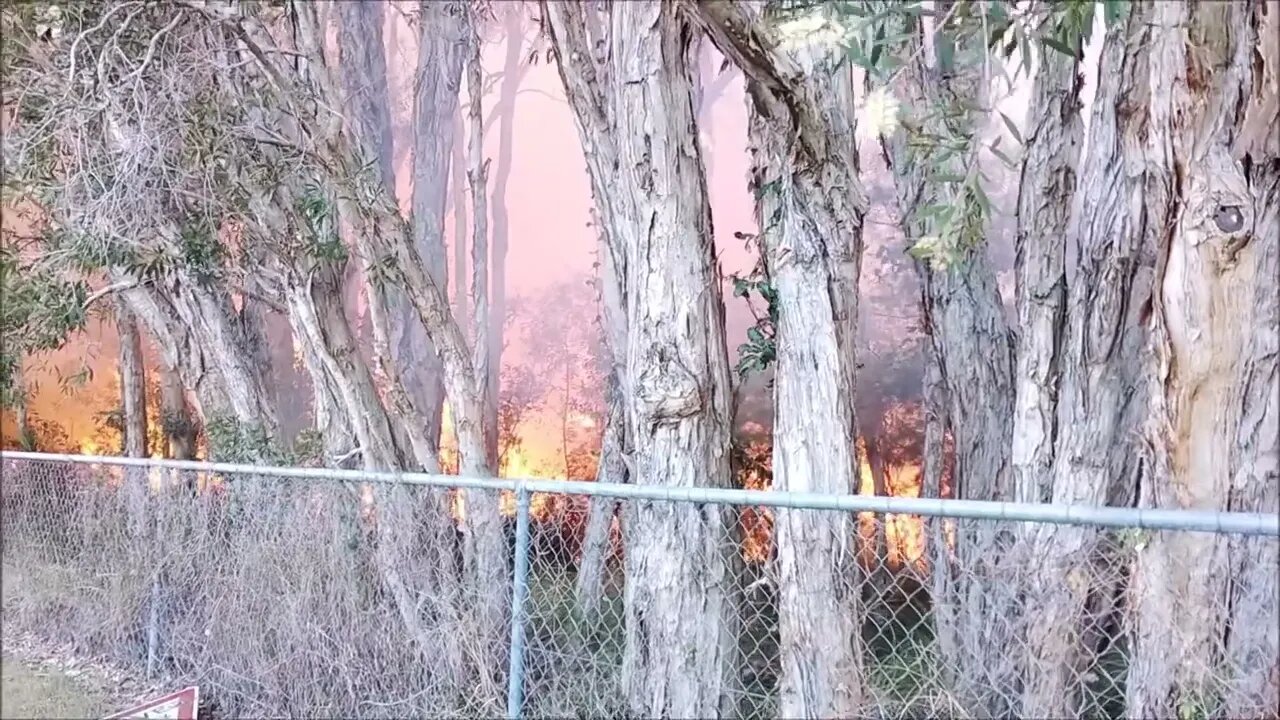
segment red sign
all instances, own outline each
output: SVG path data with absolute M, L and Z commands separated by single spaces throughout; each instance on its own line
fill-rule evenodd
M 198 688 L 193 686 L 146 702 L 129 709 L 108 717 L 106 720 L 196 720 L 198 705 Z

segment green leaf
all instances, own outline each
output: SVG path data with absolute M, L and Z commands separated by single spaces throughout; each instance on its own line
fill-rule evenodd
M 1128 0 L 1103 0 L 1104 18 L 1106 27 L 1109 28 L 1120 22 L 1125 16 L 1128 4 Z
M 885 37 L 885 25 L 881 23 L 877 25 L 873 46 L 870 57 L 870 65 L 872 69 L 878 66 L 881 55 L 884 47 Z
M 1042 35 L 1039 39 L 1044 45 L 1072 58 L 1076 58 L 1076 53 L 1074 49 L 1060 39 Z
M 747 337 L 754 343 L 760 343 L 764 342 L 764 337 L 760 329 L 756 326 L 752 326 L 747 329 Z
M 1014 160 L 998 148 L 996 144 L 992 144 L 989 148 L 991 152 L 1004 162 L 1006 166 L 1012 169 L 1016 168 L 1017 164 Z
M 991 202 L 980 182 L 975 182 L 972 186 L 974 198 L 977 202 L 985 215 L 991 215 Z
M 1009 132 L 1017 143 L 1024 146 L 1025 142 L 1021 134 L 1012 119 L 1002 112 L 999 112 L 999 114 Z

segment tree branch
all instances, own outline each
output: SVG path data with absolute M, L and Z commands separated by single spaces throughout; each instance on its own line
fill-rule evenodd
M 98 300 L 108 295 L 136 287 L 140 284 L 134 280 L 127 280 L 110 284 L 88 295 L 83 305 L 86 310 Z
M 798 86 L 795 79 L 803 75 L 796 63 L 777 49 L 777 44 L 765 31 L 759 17 L 755 16 L 742 4 L 720 0 L 680 0 L 695 24 L 701 28 L 721 53 L 732 61 L 744 74 L 749 92 L 759 113 L 766 118 L 786 122 L 798 130 L 804 99 L 797 96 L 794 89 Z

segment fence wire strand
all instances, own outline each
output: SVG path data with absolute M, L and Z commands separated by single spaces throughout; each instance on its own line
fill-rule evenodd
M 1280 543 L 1275 536 L 1099 527 L 755 506 L 740 507 L 538 493 L 529 497 L 528 543 L 516 543 L 516 498 L 509 492 L 325 480 L 87 464 L 3 458 L 3 618 L 7 631 L 26 633 L 138 672 L 196 683 L 225 716 L 403 717 L 500 715 L 515 709 L 530 717 L 628 717 L 665 707 L 676 717 L 710 694 L 721 717 L 783 717 L 812 690 L 809 679 L 835 676 L 842 706 L 858 717 L 1274 717 L 1280 702 L 1277 581 Z M 506 584 L 481 581 L 465 515 L 487 505 L 501 510 Z M 511 663 L 511 633 L 483 611 L 500 595 L 510 618 L 516 547 L 527 547 L 527 584 L 518 615 L 522 650 Z M 704 523 L 708 532 L 657 538 L 636 517 Z M 710 671 L 702 659 L 713 642 L 723 643 Z M 520 708 L 506 707 L 514 685 Z M 664 618 L 654 608 L 685 608 Z

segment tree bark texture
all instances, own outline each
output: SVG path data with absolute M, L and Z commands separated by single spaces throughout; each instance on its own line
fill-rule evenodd
M 1096 505 L 1130 505 L 1140 472 L 1139 424 L 1145 405 L 1140 363 L 1146 332 L 1142 315 L 1149 306 L 1155 258 L 1141 211 L 1144 163 L 1138 149 L 1146 119 L 1146 30 L 1148 5 L 1128 13 L 1107 31 L 1099 63 L 1098 82 L 1070 240 L 1080 248 L 1074 267 L 1070 268 L 1057 400 L 1057 435 L 1051 470 L 1053 503 Z M 1112 594 L 1120 581 L 1113 569 L 1120 560 L 1103 554 L 1108 536 L 1094 529 L 1042 525 L 1030 540 L 1028 560 L 1042 570 L 1032 575 L 1025 603 L 1035 619 L 1028 627 L 1022 714 L 1028 717 L 1069 717 L 1081 712 L 1082 677 L 1099 650 L 1087 643 L 1098 620 L 1089 609 L 1094 599 Z
M 170 459 L 183 460 L 194 460 L 196 456 L 196 427 L 187 402 L 187 392 L 178 369 L 163 365 L 160 369 L 160 417 L 163 425 L 167 446 L 166 457 Z
M 603 584 L 611 548 L 610 544 L 611 526 L 619 503 L 614 499 L 592 497 L 590 502 L 575 587 L 578 608 L 584 618 L 595 618 L 600 608 L 603 595 Z M 625 402 L 616 376 L 611 376 L 606 390 L 608 407 L 602 437 L 596 482 L 624 483 L 628 480 L 625 454 Z
M 1051 468 L 1057 431 L 1055 407 L 1061 358 L 1061 337 L 1066 307 L 1066 281 L 1065 264 L 1068 224 L 1076 187 L 1083 128 L 1079 95 L 1082 83 L 1077 58 L 1043 48 L 1036 77 L 1020 177 L 1015 245 L 1016 303 L 1019 330 L 1015 345 L 1016 369 L 1016 394 L 1012 449 L 1014 496 L 1018 502 L 1048 502 L 1052 494 Z
M 454 142 L 450 166 L 450 189 L 454 221 L 453 266 L 454 272 L 453 289 L 453 311 L 456 318 L 468 318 L 473 316 L 469 309 L 467 281 L 468 255 L 468 244 L 461 239 L 468 237 L 468 225 L 467 220 L 469 216 L 466 177 L 467 154 L 463 142 Z M 456 138 L 466 137 L 462 117 L 461 99 L 454 117 L 454 134 Z M 467 328 L 462 327 L 465 336 Z
M 385 0 L 363 0 L 359 2 L 338 2 L 340 36 L 338 44 L 346 101 L 343 112 L 354 126 L 353 131 L 365 141 L 365 156 L 376 163 L 381 179 L 390 192 L 395 193 L 395 173 L 390 99 L 383 29 L 385 9 Z
M 749 97 L 749 137 L 753 158 L 753 185 L 769 280 L 778 294 L 774 404 L 773 488 L 787 492 L 856 493 L 859 470 L 854 403 L 856 356 L 857 287 L 862 249 L 862 221 L 868 203 L 858 177 L 852 74 L 819 48 L 784 53 L 764 33 L 762 20 L 746 6 L 704 2 L 695 6 L 712 42 L 744 72 Z M 781 673 L 779 712 L 782 717 L 846 717 L 858 714 L 864 693 L 859 640 L 861 578 L 856 566 L 854 517 L 850 514 L 778 509 L 775 519 L 779 601 Z
M 143 458 L 148 457 L 148 426 L 146 408 L 146 377 L 142 341 L 136 318 L 123 298 L 117 296 L 115 304 L 116 322 L 119 341 L 119 370 L 120 378 L 123 454 L 128 457 Z
M 1276 442 L 1274 433 L 1264 439 L 1260 431 L 1275 412 L 1274 302 L 1277 184 L 1280 180 L 1280 150 L 1277 139 L 1274 33 L 1275 5 L 1258 2 L 1214 5 L 1166 2 L 1154 4 L 1150 26 L 1150 113 L 1144 149 L 1147 165 L 1143 200 L 1158 255 L 1147 360 L 1149 415 L 1144 429 L 1150 464 L 1138 497 L 1142 507 L 1226 510 L 1240 504 L 1269 503 L 1276 486 Z M 1261 594 L 1253 576 L 1230 582 L 1233 543 L 1224 537 L 1189 533 L 1158 533 L 1146 539 L 1137 550 L 1129 591 L 1133 647 L 1127 686 L 1129 716 L 1148 717 L 1213 706 L 1223 674 L 1241 673 L 1247 683 L 1232 700 L 1245 715 L 1275 712 L 1277 696 L 1264 667 L 1232 667 L 1224 662 L 1251 658 L 1237 641 L 1229 658 L 1223 644 L 1239 632 L 1260 634 L 1245 645 L 1268 650 L 1274 667 L 1276 602 L 1248 602 Z
M 492 358 L 490 346 L 489 278 L 490 264 L 489 241 L 488 178 L 489 161 L 484 156 L 484 129 L 483 112 L 484 78 L 482 63 L 483 45 L 480 30 L 481 18 L 473 11 L 470 22 L 470 43 L 465 67 L 469 102 L 467 116 L 469 135 L 467 176 L 472 204 L 471 248 L 472 358 L 479 401 L 481 405 L 485 440 L 485 461 L 490 467 L 497 468 L 496 411 L 490 416 L 490 405 L 497 406 L 492 397 L 490 362 Z
M 549 1 L 545 6 L 566 92 L 576 115 L 598 205 L 611 247 L 626 252 L 628 427 L 632 440 L 632 482 L 649 485 L 730 487 L 732 481 L 729 464 L 729 366 L 724 336 L 722 299 L 712 243 L 712 228 L 692 100 L 693 74 L 687 51 L 694 32 L 673 4 L 656 2 L 617 3 L 602 19 L 591 5 Z M 623 673 L 625 698 L 631 714 L 666 717 L 719 716 L 737 684 L 737 549 L 733 538 L 734 514 L 723 507 L 652 503 L 632 505 L 624 516 L 626 637 Z M 596 22 L 608 22 L 607 43 L 597 46 L 587 38 L 602 37 Z
M 592 213 L 598 240 L 598 279 L 605 348 L 611 367 L 606 386 L 607 409 L 596 476 L 596 482 L 627 483 L 629 479 L 624 383 L 626 368 L 626 311 L 624 279 L 620 275 L 604 229 L 599 226 L 598 213 Z M 611 527 L 619 504 L 615 499 L 595 497 L 590 500 L 576 587 L 577 604 L 586 617 L 594 617 L 602 600 L 604 574 L 609 556 Z

